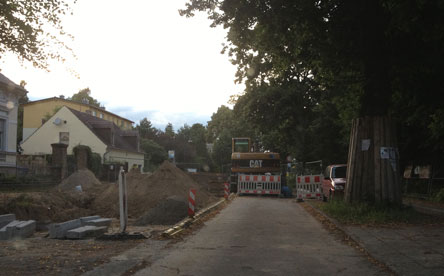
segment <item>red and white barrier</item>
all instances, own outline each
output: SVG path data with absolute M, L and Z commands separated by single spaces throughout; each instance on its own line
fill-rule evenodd
M 279 195 L 281 192 L 281 175 L 246 175 L 240 174 L 238 177 L 238 194 L 268 194 Z
M 229 183 L 225 182 L 224 185 L 224 195 L 225 199 L 228 199 L 229 195 Z
M 196 190 L 194 189 L 190 189 L 189 193 L 188 202 L 189 200 L 188 209 L 188 213 L 189 217 L 193 217 L 195 213 L 195 202 Z
M 300 199 L 316 198 L 321 199 L 322 197 L 321 189 L 322 183 L 322 175 L 305 175 L 303 176 L 297 176 L 297 181 L 296 185 L 297 193 L 297 198 Z

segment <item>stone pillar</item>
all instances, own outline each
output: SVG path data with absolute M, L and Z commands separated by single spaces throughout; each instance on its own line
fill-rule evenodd
M 87 149 L 86 147 L 79 146 L 76 150 L 76 156 L 77 170 L 86 169 L 87 169 L 88 154 Z
M 56 180 L 63 180 L 67 175 L 67 149 L 68 145 L 63 143 L 53 143 L 52 145 L 51 143 L 52 149 L 52 166 L 51 166 L 53 178 Z

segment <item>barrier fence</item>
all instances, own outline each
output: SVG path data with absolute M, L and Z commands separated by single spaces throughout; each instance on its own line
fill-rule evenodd
M 281 175 L 242 175 L 242 174 L 238 176 L 238 194 L 264 194 L 281 195 Z
M 297 181 L 296 185 L 297 193 L 297 198 L 300 199 L 316 199 L 314 198 L 321 199 L 322 197 L 322 175 L 306 175 L 302 176 L 297 176 Z

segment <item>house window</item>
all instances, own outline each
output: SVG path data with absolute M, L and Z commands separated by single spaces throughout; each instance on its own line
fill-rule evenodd
M 6 120 L 4 119 L 0 119 L 0 151 L 5 151 L 6 143 Z
M 93 116 L 97 116 L 97 114 L 95 110 L 93 110 L 92 113 Z
M 65 144 L 69 144 L 69 132 L 60 132 L 59 135 L 59 142 Z
M 100 113 L 100 118 L 103 119 L 104 119 L 104 117 L 103 113 Z

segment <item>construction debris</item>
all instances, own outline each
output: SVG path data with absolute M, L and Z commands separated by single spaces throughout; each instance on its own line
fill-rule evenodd
M 36 223 L 34 220 L 22 221 L 16 220 L 14 214 L 0 215 L 0 240 L 20 239 L 27 238 L 33 235 L 35 231 L 36 227 Z
M 21 220 L 36 220 L 42 229 L 46 229 L 51 223 L 60 223 L 60 228 L 65 223 L 79 227 L 88 225 L 84 223 L 79 225 L 75 218 L 96 215 L 115 218 L 119 218 L 119 196 L 117 183 L 100 182 L 90 170 L 79 170 L 67 178 L 52 190 L 41 192 L 11 193 L 4 193 L 0 198 L 0 214 L 13 213 Z M 196 189 L 196 209 L 198 210 L 210 205 L 218 200 L 203 182 L 211 176 L 205 176 L 199 183 L 192 179 L 188 174 L 166 161 L 153 174 L 127 173 L 128 207 L 128 214 L 131 221 L 136 221 L 140 225 L 170 225 L 178 222 L 187 216 L 187 197 L 190 189 Z M 96 226 L 106 226 L 107 222 L 102 220 L 96 221 L 90 220 L 89 225 Z M 15 219 L 11 217 L 6 222 L 0 218 L 0 227 L 3 227 Z M 65 238 L 66 234 L 64 230 L 62 234 L 51 233 L 58 238 Z M 218 175 L 214 185 L 220 187 Z M 76 189 L 77 185 L 82 187 L 82 192 Z
M 107 230 L 111 222 L 111 219 L 105 218 L 100 218 L 100 216 L 90 216 L 86 217 L 83 217 L 61 223 L 54 223 L 50 225 L 49 230 L 49 238 L 56 239 L 79 239 L 93 237 L 97 237 L 104 234 Z

